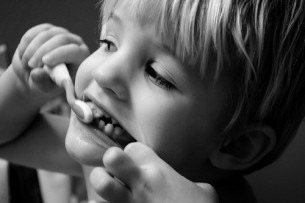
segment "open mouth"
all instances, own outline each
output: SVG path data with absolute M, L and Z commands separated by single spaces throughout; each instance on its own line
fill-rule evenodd
M 92 101 L 87 98 L 86 98 L 85 102 L 90 108 L 93 114 L 93 120 L 89 125 L 89 126 L 102 132 L 102 134 L 106 135 L 108 137 L 123 148 L 127 145 L 132 142 L 136 142 L 136 140 L 119 124 L 117 120 L 110 116 L 108 113 L 101 109 L 96 106 Z

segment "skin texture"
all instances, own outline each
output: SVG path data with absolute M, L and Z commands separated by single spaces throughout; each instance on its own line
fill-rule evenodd
M 214 176 L 208 165 L 209 158 L 214 151 L 218 149 L 220 131 L 225 123 L 226 119 L 230 88 L 230 77 L 223 74 L 215 83 L 212 73 L 207 73 L 202 80 L 194 67 L 187 67 L 159 43 L 160 39 L 153 24 L 142 26 L 134 19 L 128 16 L 128 11 L 119 7 L 103 28 L 100 48 L 85 60 L 79 68 L 76 78 L 76 93 L 80 98 L 84 96 L 92 101 L 101 109 L 109 114 L 114 118 L 140 143 L 128 145 L 125 149 L 101 147 L 100 136 L 106 136 L 96 132 L 72 115 L 66 141 L 66 147 L 71 156 L 80 163 L 87 165 L 100 166 L 101 162 L 105 166 L 92 171 L 90 180 L 99 195 L 111 202 L 156 202 L 168 199 L 171 203 L 178 189 L 182 193 L 188 194 L 189 190 L 175 187 L 179 184 L 184 185 L 185 178 L 178 175 L 176 171 L 191 180 L 203 182 Z M 167 189 L 164 194 L 164 188 L 173 188 L 174 190 Z
M 71 65 L 70 73 L 73 77 L 74 68 L 88 55 L 88 50 L 80 38 L 76 37 L 67 31 L 49 24 L 43 24 L 30 29 L 21 40 L 20 44 L 16 51 L 12 64 L 0 79 L 1 87 L 6 87 L 9 83 L 11 88 L 1 92 L 1 113 L 11 116 L 1 118 L 1 126 L 3 138 L 2 143 L 22 134 L 23 136 L 7 144 L 1 146 L 0 151 L 1 157 L 29 166 L 41 168 L 77 175 L 82 175 L 78 164 L 67 156 L 63 143 L 67 129 L 67 119 L 60 119 L 55 116 L 42 115 L 37 116 L 39 107 L 50 98 L 54 97 L 62 91 L 50 81 L 46 72 L 40 68 L 42 62 L 52 67 L 62 62 Z M 83 165 L 84 177 L 88 183 L 88 190 L 89 198 L 99 200 L 103 198 L 111 202 L 193 202 L 203 201 L 208 202 L 217 202 L 217 196 L 214 189 L 208 184 L 195 184 L 178 173 L 147 146 L 141 143 L 134 143 L 129 145 L 123 150 L 115 147 L 103 149 L 97 148 L 96 143 L 88 142 L 86 148 L 75 144 L 74 152 L 70 150 L 76 140 L 88 135 L 85 130 L 72 132 L 75 126 L 72 122 L 79 122 L 72 113 L 66 145 L 69 151 L 77 161 L 86 161 L 89 157 L 99 168 Z M 153 91 L 165 96 L 163 89 L 153 83 L 154 79 L 146 79 Z M 135 125 L 134 130 L 137 139 L 144 141 Z M 80 89 L 80 85 L 86 85 L 86 82 L 78 78 L 76 84 Z M 17 118 L 22 125 L 13 125 Z M 127 179 L 126 170 L 131 176 Z M 89 76 L 85 74 L 84 80 Z M 159 137 L 154 134 L 154 139 Z M 78 89 L 77 94 L 81 96 Z M 81 70 L 79 74 L 84 74 Z M 106 48 L 102 45 L 101 49 Z
M 190 67 L 186 67 L 168 51 L 158 45 L 160 41 L 158 36 L 154 31 L 154 25 L 142 27 L 132 19 L 125 17 L 129 15 L 124 9 L 118 9 L 113 18 L 109 20 L 105 27 L 105 34 L 100 37 L 110 41 L 102 44 L 100 48 L 82 63 L 77 73 L 75 86 L 78 97 L 86 96 L 114 118 L 138 141 L 150 147 L 162 158 L 175 168 L 180 167 L 191 167 L 187 170 L 201 167 L 203 160 L 207 159 L 217 146 L 219 138 L 220 128 L 225 122 L 226 109 L 229 99 L 229 77 L 223 76 L 215 83 L 211 74 L 207 74 L 202 81 L 195 70 Z M 91 164 L 99 164 L 101 156 L 105 150 L 100 148 L 96 143 L 85 140 L 86 129 L 79 125 L 79 120 L 72 119 L 66 142 L 68 149 L 75 158 L 86 164 L 89 158 Z M 169 90 L 159 82 L 159 78 L 162 78 L 162 83 L 171 83 L 174 88 Z M 77 145 L 86 145 L 82 152 Z M 95 153 L 100 155 L 95 161 L 93 157 Z M 97 135 L 90 132 L 88 137 Z

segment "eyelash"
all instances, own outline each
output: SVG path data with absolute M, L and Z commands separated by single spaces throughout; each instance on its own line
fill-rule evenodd
M 99 39 L 98 41 L 100 45 L 101 48 L 105 43 L 106 47 L 106 51 L 111 51 L 111 45 L 115 46 L 113 42 L 109 40 L 105 39 Z
M 146 68 L 146 71 L 149 76 L 154 83 L 160 87 L 164 89 L 169 91 L 175 89 L 175 86 L 173 85 L 165 79 L 152 68 L 150 64 L 152 63 L 150 62 L 149 62 Z M 111 51 L 111 45 L 114 45 L 114 43 L 109 40 L 105 39 L 98 40 L 98 41 L 100 45 L 101 46 L 105 44 L 106 46 L 106 51 Z
M 166 90 L 170 91 L 175 89 L 175 86 L 173 85 L 165 79 L 154 70 L 150 65 L 149 63 L 146 68 L 146 71 L 149 76 L 150 79 L 153 80 L 154 83 L 160 87 Z

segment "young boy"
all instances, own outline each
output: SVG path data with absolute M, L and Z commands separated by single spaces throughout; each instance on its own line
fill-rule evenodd
M 259 169 L 273 162 L 281 153 L 294 136 L 304 116 L 304 54 L 304 4 L 302 0 L 275 1 L 224 1 L 142 0 L 124 1 L 104 0 L 102 8 L 102 29 L 99 49 L 87 58 L 87 49 L 80 39 L 59 28 L 48 25 L 41 25 L 30 30 L 21 41 L 10 67 L 1 78 L 0 87 L 9 89 L 1 91 L 0 112 L 3 116 L 0 127 L 2 143 L 10 141 L 20 134 L 24 135 L 2 147 L 0 154 L 7 159 L 29 165 L 78 174 L 80 170 L 76 163 L 69 159 L 60 144 L 67 133 L 65 144 L 69 155 L 82 165 L 85 179 L 90 181 L 96 192 L 109 202 L 194 202 L 217 201 L 209 184 L 199 187 L 189 181 L 209 183 L 216 189 L 220 202 L 251 202 L 255 201 L 242 175 Z M 37 116 L 38 108 L 51 96 L 55 96 L 58 90 L 45 79 L 47 75 L 40 67 L 44 64 L 52 67 L 60 63 L 80 65 L 75 78 L 75 89 L 77 97 L 88 103 L 94 114 L 94 122 L 90 124 L 82 123 L 72 112 L 69 129 L 65 120 L 43 115 Z

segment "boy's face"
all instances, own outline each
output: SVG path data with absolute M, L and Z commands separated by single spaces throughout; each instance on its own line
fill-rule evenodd
M 207 72 L 202 80 L 194 67 L 188 67 L 183 64 L 164 47 L 152 24 L 142 26 L 133 18 L 129 17 L 128 11 L 118 7 L 103 28 L 101 37 L 103 41 L 99 49 L 83 62 L 79 68 L 76 78 L 76 93 L 80 98 L 85 97 L 98 112 L 105 111 L 121 125 L 136 140 L 149 146 L 162 158 L 170 164 L 177 170 L 187 167 L 200 169 L 204 160 L 208 159 L 219 143 L 220 138 L 219 134 L 227 122 L 230 99 L 231 83 L 229 76 L 222 74 L 217 81 L 214 81 L 214 75 Z M 101 127 L 98 131 L 97 125 L 91 126 L 84 124 L 72 115 L 66 142 L 67 149 L 72 156 L 83 164 L 101 165 L 103 155 L 106 149 L 101 142 L 102 137 L 108 134 L 116 134 Z

